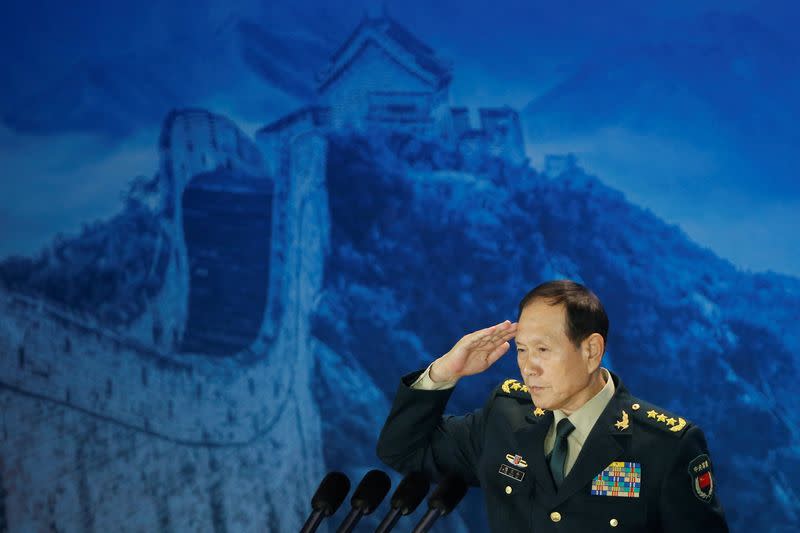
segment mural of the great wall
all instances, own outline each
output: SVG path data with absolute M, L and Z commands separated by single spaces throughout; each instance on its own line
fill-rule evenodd
M 798 377 L 800 281 L 787 275 L 744 273 L 582 170 L 573 156 L 555 154 L 539 172 L 527 160 L 520 113 L 504 104 L 472 110 L 452 102 L 449 90 L 456 68 L 388 15 L 365 16 L 318 74 L 308 104 L 259 129 L 253 137 L 214 109 L 186 108 L 166 112 L 157 145 L 159 166 L 130 184 L 122 211 L 28 257 L 7 257 L 0 264 L 0 531 L 296 532 L 309 511 L 308 500 L 327 470 L 344 470 L 353 481 L 378 464 L 373 446 L 400 375 L 422 366 L 466 332 L 511 316 L 520 295 L 541 280 L 567 276 L 588 283 L 607 304 L 612 323 L 607 361 L 636 393 L 686 415 L 706 428 L 716 460 L 719 492 L 734 527 L 740 531 L 793 531 L 799 527 L 800 405 L 792 389 Z M 511 359 L 457 391 L 449 407 L 456 412 L 477 407 L 494 384 L 517 371 Z M 485 531 L 480 494 L 472 494 L 438 531 Z M 374 527 L 380 516 L 363 520 Z

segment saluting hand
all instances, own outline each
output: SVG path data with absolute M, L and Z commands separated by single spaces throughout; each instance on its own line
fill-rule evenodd
M 515 336 L 518 323 L 507 321 L 467 334 L 458 341 L 449 352 L 437 359 L 431 367 L 429 375 L 434 382 L 451 381 L 463 377 L 483 372 L 508 351 L 510 347 L 509 340 Z

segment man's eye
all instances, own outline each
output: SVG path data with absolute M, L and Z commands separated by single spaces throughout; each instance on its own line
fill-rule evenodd
M 544 352 L 547 351 L 547 348 L 543 347 L 540 347 L 539 350 L 540 352 Z

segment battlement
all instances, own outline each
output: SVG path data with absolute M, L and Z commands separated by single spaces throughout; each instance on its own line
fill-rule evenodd
M 161 157 L 159 174 L 165 211 L 169 215 L 175 211 L 176 194 L 184 188 L 193 175 L 221 167 L 238 170 L 251 175 L 263 175 L 263 159 L 255 143 L 246 136 L 235 123 L 223 116 L 201 109 L 172 110 L 164 120 L 159 138 L 159 149 Z

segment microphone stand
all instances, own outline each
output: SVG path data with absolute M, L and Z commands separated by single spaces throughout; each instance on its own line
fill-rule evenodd
M 430 508 L 426 513 L 422 519 L 419 523 L 414 529 L 412 533 L 426 533 L 433 525 L 436 520 L 443 514 L 440 509 Z
M 305 524 L 300 531 L 300 533 L 312 533 L 316 531 L 322 521 L 325 517 L 324 510 L 314 510 L 307 520 Z
M 392 529 L 398 522 L 402 515 L 400 509 L 393 508 L 385 517 L 376 530 L 375 533 L 386 533 Z
M 363 515 L 363 510 L 359 508 L 352 508 L 350 512 L 345 519 L 341 524 L 336 533 L 350 533 Z

